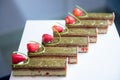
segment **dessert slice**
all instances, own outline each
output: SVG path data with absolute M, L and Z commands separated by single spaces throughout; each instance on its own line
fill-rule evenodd
M 82 8 L 80 6 L 76 5 L 76 8 L 73 9 L 73 15 L 77 17 L 81 20 L 108 20 L 108 24 L 111 25 L 114 21 L 115 16 L 114 13 L 98 13 L 92 12 L 88 12 Z
M 78 27 L 80 28 L 69 28 L 68 32 L 66 33 L 62 32 L 60 33 L 61 37 L 88 37 L 89 35 L 89 42 L 92 43 L 96 43 L 97 39 L 97 35 L 98 33 L 97 28 L 84 28 Z M 54 31 L 53 33 L 56 38 L 58 35 L 55 31 Z
M 51 42 L 47 43 L 42 42 L 44 46 L 51 47 L 77 47 L 78 49 L 77 48 L 78 51 L 76 52 L 83 52 L 81 53 L 86 52 L 88 52 L 88 46 L 89 42 L 88 41 L 88 37 L 54 37 L 54 38 Z
M 68 58 L 68 63 L 71 64 L 76 64 L 77 62 L 77 47 L 45 47 L 45 51 L 43 52 L 42 53 L 40 48 L 37 52 L 31 53 L 33 52 L 29 52 L 28 55 L 30 57 L 37 57 L 44 58 L 42 57 L 48 58 L 46 57 L 50 58 L 48 57 L 62 58 Z
M 114 16 L 115 18 L 114 13 L 87 13 L 87 15 L 85 16 L 79 16 L 78 18 L 81 20 L 108 20 L 109 25 L 113 25 L 112 24 L 114 21 Z
M 42 58 L 36 57 L 34 58 L 30 58 L 30 60 L 28 64 L 22 65 L 13 65 L 12 67 L 13 71 L 13 75 L 16 76 L 66 76 L 67 65 L 66 64 L 66 59 L 60 58 Z
M 106 34 L 108 29 L 108 25 L 109 27 L 108 22 L 107 20 L 80 20 L 80 22 L 77 22 L 73 24 L 67 24 L 65 25 L 69 28 L 98 28 L 98 33 L 101 34 Z

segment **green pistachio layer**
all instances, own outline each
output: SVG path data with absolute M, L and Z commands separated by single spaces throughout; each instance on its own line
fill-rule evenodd
M 53 55 L 53 56 L 56 56 L 57 55 L 57 56 L 62 56 L 63 55 L 63 56 L 72 56 L 75 55 L 77 52 L 76 51 L 77 51 L 76 47 L 45 47 L 45 51 L 43 53 L 40 53 L 40 51 L 34 53 L 28 53 L 29 56 L 35 56 L 35 55 L 39 55 L 39 56 L 52 56 Z M 40 53 L 40 54 L 39 53 Z
M 70 36 L 72 37 L 77 36 L 97 36 L 97 32 L 96 28 L 70 28 L 68 33 L 64 34 L 60 33 L 62 37 L 63 36 L 67 36 L 65 37 Z M 58 36 L 56 32 L 54 32 L 54 36 Z
M 23 69 L 28 68 L 33 68 L 31 69 L 36 68 L 50 68 L 50 69 L 54 68 L 58 69 L 56 68 L 65 68 L 66 64 L 66 59 L 54 58 L 40 58 L 36 57 L 38 58 L 34 57 L 36 58 L 30 58 L 30 60 L 28 64 L 24 65 L 17 65 L 12 67 L 14 68 L 18 69 L 16 68 L 21 69 L 19 68 Z
M 65 45 L 79 45 L 77 46 L 82 45 L 88 45 L 88 37 L 62 37 L 61 40 L 58 45 L 62 45 L 60 44 Z M 53 42 L 56 40 L 58 40 L 58 36 L 57 38 L 56 36 Z
M 74 24 L 66 24 L 67 27 L 102 27 L 100 28 L 104 27 L 103 28 L 108 26 L 108 21 L 106 20 L 79 20 L 81 21 Z
M 96 20 L 103 19 L 113 19 L 114 17 L 113 13 L 87 13 L 87 16 L 83 17 L 85 16 L 81 16 L 78 18 L 83 19 L 87 18 L 86 19 L 88 18 L 93 19 L 98 19 Z

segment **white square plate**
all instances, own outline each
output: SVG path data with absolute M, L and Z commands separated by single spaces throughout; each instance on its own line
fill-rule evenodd
M 40 77 L 42 76 L 30 77 L 27 76 L 23 77 L 16 77 L 11 74 L 10 80 L 120 80 L 120 40 L 114 23 L 113 25 L 109 26 L 107 34 L 102 34 L 98 35 L 98 38 L 97 43 L 89 45 L 89 49 L 88 53 L 84 53 L 80 54 L 79 52 L 78 57 L 78 64 L 69 64 L 67 70 L 67 76 L 65 77 Z M 27 53 L 27 49 L 26 46 L 27 42 L 32 41 L 30 40 L 41 42 L 41 38 L 42 34 L 47 33 L 52 34 L 52 30 L 51 27 L 58 22 L 64 25 L 65 25 L 65 21 L 63 20 L 28 20 L 26 23 L 25 27 L 21 41 L 18 51 L 25 53 Z

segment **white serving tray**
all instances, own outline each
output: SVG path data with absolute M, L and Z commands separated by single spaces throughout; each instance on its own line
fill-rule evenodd
M 118 33 L 116 29 L 115 24 L 111 25 L 113 26 L 109 26 L 107 34 L 102 34 L 98 35 L 98 38 L 97 43 L 89 45 L 89 49 L 88 53 L 84 53 L 80 54 L 79 52 L 78 57 L 78 64 L 69 64 L 67 70 L 67 76 L 65 77 L 53 77 L 55 76 L 49 77 L 43 77 L 39 76 L 33 77 L 28 76 L 24 77 L 16 77 L 11 74 L 10 80 L 120 80 L 120 39 Z M 65 25 L 65 21 L 63 20 L 28 20 L 26 23 L 25 27 L 21 41 L 18 51 L 25 53 L 27 52 L 26 44 L 31 40 L 40 42 L 42 34 L 47 33 L 52 34 L 52 30 L 51 27 L 58 22 L 64 25 Z

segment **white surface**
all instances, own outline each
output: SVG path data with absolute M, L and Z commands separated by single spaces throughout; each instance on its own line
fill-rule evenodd
M 93 44 L 90 44 L 89 48 L 89 52 L 88 53 L 78 54 L 78 64 L 74 64 L 68 65 L 67 74 L 67 76 L 65 77 L 38 77 L 40 76 L 34 77 L 15 77 L 11 75 L 10 80 L 45 80 L 120 80 L 120 45 L 120 39 L 116 30 L 116 28 L 114 24 L 108 28 L 108 33 L 103 35 L 98 35 L 98 39 L 97 43 Z M 56 22 L 60 22 L 60 23 L 64 24 L 64 21 L 59 21 L 53 20 L 55 21 L 43 20 L 44 21 L 38 20 L 30 20 L 28 21 L 27 22 L 24 31 L 21 41 L 19 49 L 20 52 L 26 52 L 26 43 L 31 40 L 40 41 L 41 41 L 41 35 L 44 33 L 52 33 L 52 28 L 51 30 L 52 25 L 56 24 Z

